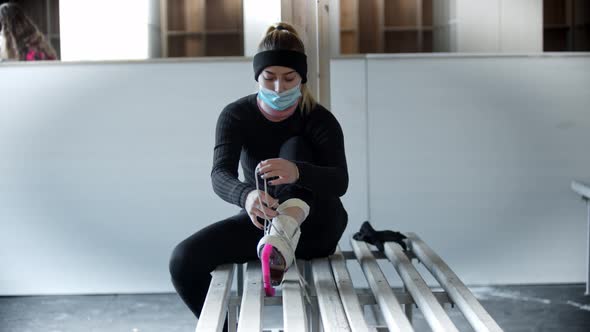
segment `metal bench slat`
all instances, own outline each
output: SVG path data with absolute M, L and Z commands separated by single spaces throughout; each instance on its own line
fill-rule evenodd
M 322 323 L 325 332 L 332 332 L 351 331 L 337 288 L 334 282 L 329 260 L 328 258 L 318 258 L 312 260 L 312 271 L 313 279 L 317 295 L 318 304 Z
M 376 329 L 368 326 L 356 292 L 353 285 L 351 278 L 346 266 L 346 260 L 339 247 L 336 251 L 330 258 L 330 261 L 335 282 L 340 295 L 341 301 L 351 329 L 353 332 L 376 331 Z
M 469 290 L 461 281 L 459 278 L 441 258 L 424 242 L 414 233 L 406 233 L 409 246 L 414 253 L 437 280 L 468 321 L 476 331 L 503 331 L 493 319 Z
M 299 282 L 299 278 L 294 265 L 286 273 L 282 286 L 284 330 L 286 332 L 302 332 L 308 330 L 308 324 L 304 299 L 303 290 Z
M 384 244 L 385 253 L 387 257 L 393 265 L 403 282 L 408 291 L 412 296 L 415 302 L 423 313 L 424 317 L 433 331 L 459 331 L 446 313 L 444 309 L 435 297 L 430 288 L 423 279 L 412 263 L 408 258 L 399 245 L 388 242 Z
M 244 281 L 244 291 L 241 303 L 238 326 L 238 332 L 254 331 L 259 332 L 262 330 L 263 299 L 264 294 L 260 261 L 251 261 L 247 263 L 246 273 L 246 277 Z
M 234 268 L 234 264 L 225 264 L 216 268 L 212 273 L 212 279 L 204 304 L 196 329 L 197 332 L 210 331 L 222 331 L 227 309 L 230 291 L 233 278 Z
M 351 245 L 353 249 L 365 276 L 384 317 L 388 327 L 392 331 L 413 331 L 413 328 L 403 311 L 384 275 L 366 243 L 355 240 L 351 238 Z

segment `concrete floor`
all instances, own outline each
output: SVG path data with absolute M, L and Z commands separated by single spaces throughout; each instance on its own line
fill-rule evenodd
M 32 332 L 36 331 L 53 332 L 107 331 L 112 332 L 185 331 L 193 331 L 197 321 L 176 294 L 140 294 L 134 295 L 59 296 L 0 297 L 0 332 Z M 470 287 L 482 304 L 505 331 L 590 331 L 590 296 L 583 296 L 585 286 L 581 284 L 561 285 Z M 282 326 L 280 307 L 270 307 L 265 310 L 265 327 L 276 328 Z M 445 308 L 460 331 L 471 331 L 458 309 L 447 305 Z M 417 308 L 414 312 L 414 325 L 417 331 L 430 331 Z M 368 317 L 368 322 L 375 322 L 373 318 Z

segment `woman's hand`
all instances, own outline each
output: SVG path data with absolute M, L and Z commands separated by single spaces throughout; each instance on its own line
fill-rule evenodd
M 260 229 L 264 229 L 264 227 L 259 221 L 258 223 L 257 217 L 264 219 L 266 212 L 266 217 L 273 218 L 279 214 L 272 208 L 278 207 L 278 200 L 268 195 L 264 191 L 258 190 L 252 190 L 248 195 L 245 204 L 245 208 L 252 222 L 256 227 Z M 262 202 L 262 205 L 259 203 Z
M 297 181 L 299 177 L 299 171 L 295 163 L 281 158 L 273 158 L 275 159 L 270 159 L 260 162 L 258 166 L 259 173 L 263 179 L 273 179 L 268 182 L 269 185 L 273 185 L 288 184 L 293 183 Z

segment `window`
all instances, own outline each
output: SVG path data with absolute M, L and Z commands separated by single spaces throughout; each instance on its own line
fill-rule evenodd
M 409 53 L 432 52 L 523 52 L 590 51 L 590 0 L 545 0 L 537 2 L 515 2 L 503 0 L 470 1 L 438 0 L 340 0 L 340 48 L 342 54 L 365 53 Z M 542 26 L 537 26 L 542 19 Z
M 432 52 L 433 35 L 432 18 L 432 0 L 340 0 L 340 46 L 342 54 L 359 53 L 405 53 Z
M 544 0 L 543 5 L 543 48 L 546 52 L 569 51 L 590 51 L 590 2 L 586 0 Z
M 229 56 L 244 56 L 244 43 L 242 11 L 242 0 L 162 0 L 163 19 L 162 26 L 162 57 L 169 57 Z

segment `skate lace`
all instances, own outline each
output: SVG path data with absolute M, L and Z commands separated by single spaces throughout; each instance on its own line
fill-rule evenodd
M 284 239 L 293 255 L 293 261 L 292 265 L 294 265 L 298 276 L 300 286 L 303 290 L 304 296 L 307 302 L 311 305 L 311 300 L 309 296 L 308 289 L 309 285 L 300 271 L 298 267 L 297 260 L 295 254 L 295 248 L 293 248 L 290 237 L 283 231 L 276 227 L 272 221 L 267 215 L 263 208 L 262 212 L 264 215 L 264 234 L 266 235 L 270 234 L 271 229 L 274 228 L 280 236 Z M 266 206 L 269 206 L 268 197 L 268 190 L 267 179 L 263 179 L 264 184 L 265 200 Z M 258 181 L 258 167 L 256 167 L 254 176 L 256 184 L 257 191 L 260 191 Z M 263 206 L 262 200 L 258 194 L 259 205 Z M 294 234 L 299 230 L 300 232 L 300 226 L 297 222 L 297 227 Z M 285 275 L 283 275 L 283 279 L 280 284 L 282 285 Z

